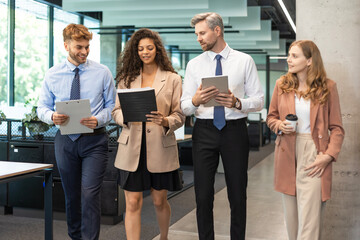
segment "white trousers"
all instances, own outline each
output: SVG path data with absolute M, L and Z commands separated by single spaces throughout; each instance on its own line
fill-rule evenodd
M 310 134 L 297 134 L 296 139 L 296 196 L 286 195 L 288 194 L 282 194 L 285 219 L 289 240 L 316 240 L 320 239 L 322 214 L 325 203 L 321 201 L 321 180 L 318 176 L 310 177 L 306 175 L 312 170 L 304 171 L 305 168 L 315 161 L 317 153 L 316 147 Z

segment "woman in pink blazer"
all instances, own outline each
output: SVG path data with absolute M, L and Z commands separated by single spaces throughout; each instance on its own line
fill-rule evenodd
M 319 50 L 312 41 L 302 40 L 291 43 L 287 60 L 288 64 L 288 73 L 277 80 L 273 94 L 267 118 L 267 126 L 277 134 L 275 145 L 274 182 L 275 190 L 282 193 L 285 219 L 288 235 L 290 240 L 302 239 L 315 240 L 320 238 L 320 229 L 321 217 L 325 201 L 330 199 L 332 171 L 332 164 L 338 157 L 344 137 L 344 131 L 342 124 L 339 98 L 335 82 L 327 78 Z M 295 130 L 285 118 L 289 114 L 295 114 L 298 118 Z
M 146 115 L 149 122 L 124 122 L 120 103 L 117 97 L 115 107 L 112 112 L 113 119 L 123 128 L 118 141 L 118 150 L 115 162 L 115 167 L 119 168 L 119 185 L 124 189 L 126 204 L 125 226 L 127 239 L 140 239 L 141 219 L 141 212 L 144 190 L 150 190 L 156 212 L 160 230 L 160 239 L 167 239 L 170 217 L 170 206 L 167 200 L 167 191 L 176 191 L 182 188 L 178 170 L 179 165 L 177 144 L 174 131 L 184 124 L 185 117 L 180 108 L 180 101 L 182 82 L 180 76 L 176 74 L 168 58 L 164 47 L 158 34 L 148 29 L 141 29 L 133 34 L 120 58 L 119 69 L 116 79 L 119 88 L 136 88 L 153 87 L 155 91 L 158 111 L 154 111 Z

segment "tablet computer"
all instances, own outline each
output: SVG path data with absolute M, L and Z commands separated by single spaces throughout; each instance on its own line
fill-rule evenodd
M 221 76 L 206 77 L 202 78 L 202 88 L 205 89 L 209 87 L 214 86 L 222 93 L 228 93 L 228 76 L 226 75 L 219 75 Z M 221 105 L 217 103 L 214 98 L 205 104 L 203 104 L 205 108 L 206 107 L 220 106 Z

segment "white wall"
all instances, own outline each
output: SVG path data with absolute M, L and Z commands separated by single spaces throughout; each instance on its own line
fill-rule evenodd
M 337 163 L 334 164 L 333 175 L 332 199 L 327 202 L 325 213 L 324 222 L 323 240 L 349 240 L 360 239 L 360 136 L 359 116 L 360 108 L 360 58 L 360 0 L 348 0 L 344 1 L 334 0 L 300 0 L 296 2 L 296 13 L 297 39 L 309 39 L 314 41 L 318 46 L 322 54 L 328 77 L 336 81 L 339 92 L 345 132 L 345 139 L 342 150 Z

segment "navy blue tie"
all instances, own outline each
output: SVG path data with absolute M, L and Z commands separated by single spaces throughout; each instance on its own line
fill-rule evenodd
M 79 72 L 79 68 L 75 68 L 74 73 L 75 71 L 75 75 L 72 83 L 70 96 L 70 100 L 75 100 L 80 99 L 80 83 Z
M 226 125 L 225 116 L 224 106 L 215 106 L 214 109 L 214 117 L 213 122 L 214 126 L 220 130 Z M 217 61 L 215 75 L 222 75 L 222 68 L 220 58 L 221 60 L 221 55 L 216 55 L 216 57 L 215 57 Z
M 75 71 L 75 75 L 72 83 L 70 95 L 70 100 L 75 100 L 80 99 L 80 83 L 79 72 L 79 68 L 75 68 L 74 73 Z M 68 134 L 69 138 L 73 141 L 77 140 L 80 136 L 82 134 Z

